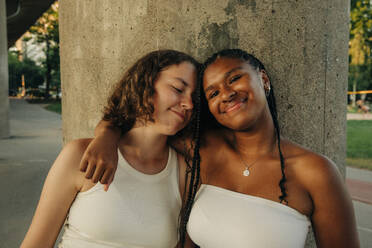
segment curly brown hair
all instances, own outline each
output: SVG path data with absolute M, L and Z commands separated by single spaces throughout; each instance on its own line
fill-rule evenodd
M 112 125 L 121 129 L 123 134 L 132 128 L 136 121 L 140 120 L 145 122 L 149 121 L 153 121 L 152 115 L 154 111 L 154 107 L 152 103 L 152 98 L 155 92 L 154 85 L 160 72 L 168 68 L 169 66 L 181 64 L 183 62 L 188 62 L 195 66 L 197 70 L 199 67 L 199 63 L 191 56 L 179 51 L 171 50 L 158 50 L 149 53 L 141 58 L 132 66 L 127 70 L 122 78 L 115 87 L 112 95 L 108 98 L 108 102 L 104 110 L 103 120 L 109 121 Z

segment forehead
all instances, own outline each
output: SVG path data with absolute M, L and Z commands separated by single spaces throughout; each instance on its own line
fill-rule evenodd
M 203 86 L 205 87 L 208 85 L 221 80 L 225 77 L 226 73 L 236 69 L 241 70 L 248 70 L 249 72 L 253 71 L 252 67 L 245 61 L 241 59 L 237 58 L 229 58 L 223 57 L 217 59 L 205 69 L 203 77 Z
M 189 85 L 187 86 L 189 86 L 194 89 L 195 88 L 196 80 L 196 69 L 194 65 L 189 62 L 183 62 L 181 63 L 172 65 L 161 71 L 158 75 L 159 79 L 167 79 L 172 80 L 174 79 L 183 81 Z
M 182 74 L 187 73 L 189 74 L 196 73 L 196 69 L 194 65 L 189 62 L 183 62 L 179 64 L 174 64 L 167 67 L 161 71 L 159 72 L 162 74 L 173 76 Z

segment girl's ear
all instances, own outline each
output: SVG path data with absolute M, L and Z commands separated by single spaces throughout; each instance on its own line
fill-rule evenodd
M 259 74 L 261 78 L 261 82 L 264 90 L 265 92 L 266 97 L 269 97 L 271 89 L 271 85 L 270 80 L 265 70 L 260 70 Z
M 270 80 L 265 70 L 263 70 L 263 69 L 259 71 L 259 74 L 262 80 L 261 81 L 263 85 L 262 86 L 266 89 L 270 88 L 271 85 Z

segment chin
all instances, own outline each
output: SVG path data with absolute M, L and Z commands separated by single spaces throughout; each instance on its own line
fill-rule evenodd
M 184 128 L 183 126 L 177 126 L 175 127 L 169 127 L 165 129 L 167 130 L 164 130 L 164 134 L 169 136 L 173 136 L 174 135 Z
M 234 131 L 242 131 L 249 130 L 253 125 L 255 121 L 255 120 L 250 119 L 246 118 L 233 118 L 235 119 L 231 119 L 227 122 L 223 122 L 225 123 L 219 122 L 219 123 L 228 128 Z

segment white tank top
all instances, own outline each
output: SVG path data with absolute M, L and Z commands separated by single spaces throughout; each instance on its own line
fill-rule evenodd
M 178 184 L 178 164 L 176 152 L 170 148 L 167 165 L 160 173 L 153 175 L 144 174 L 131 167 L 119 151 L 119 161 L 114 180 L 107 193 L 103 189 L 103 185 L 98 183 L 87 191 L 78 194 L 70 209 L 65 224 L 65 230 L 59 248 L 109 248 L 113 247 L 134 248 L 158 248 L 175 247 L 178 241 L 178 218 L 181 206 L 181 201 Z
M 210 185 L 202 184 L 196 197 L 190 216 L 187 229 L 191 239 L 202 248 L 224 248 L 228 247 L 241 248 L 253 247 L 266 248 L 295 248 L 304 247 L 308 231 L 311 224 L 307 217 L 291 207 L 266 199 L 236 192 Z

